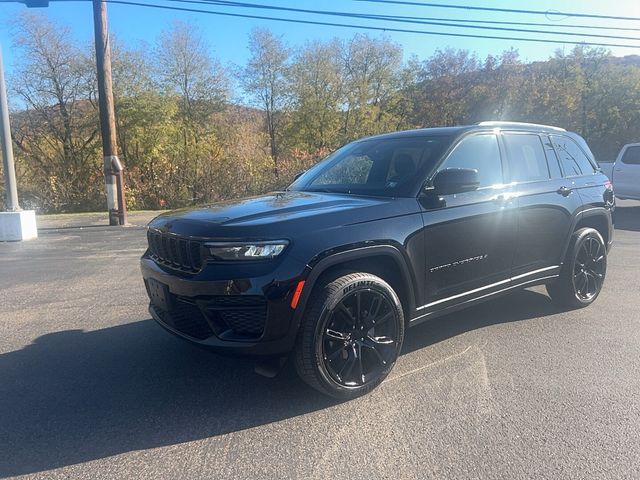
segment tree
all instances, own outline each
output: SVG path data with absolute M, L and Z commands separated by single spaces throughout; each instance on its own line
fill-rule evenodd
M 402 50 L 399 45 L 385 38 L 374 39 L 366 35 L 357 34 L 343 46 L 342 53 L 344 70 L 345 92 L 345 102 L 346 106 L 343 127 L 343 133 L 345 140 L 357 138 L 365 135 L 387 131 L 395 123 L 393 118 L 388 118 L 388 103 L 394 92 L 398 87 L 398 74 L 402 60 Z
M 439 50 L 423 63 L 423 70 L 420 76 L 421 84 L 419 114 L 419 123 L 424 126 L 446 126 L 464 123 L 467 119 L 470 93 L 474 85 L 474 74 L 480 66 L 477 56 L 466 50 L 445 49 Z
M 205 201 L 212 195 L 211 186 L 203 182 L 220 150 L 211 121 L 212 114 L 224 109 L 227 96 L 228 84 L 226 74 L 217 59 L 213 58 L 207 45 L 199 31 L 194 25 L 176 22 L 170 29 L 162 33 L 157 41 L 156 54 L 157 61 L 156 78 L 166 97 L 177 99 L 178 107 L 174 120 L 179 126 L 179 139 L 175 139 L 174 144 L 178 143 L 183 147 L 172 154 L 171 163 L 181 166 L 173 172 L 180 183 L 189 190 L 192 204 Z
M 249 40 L 250 57 L 245 68 L 240 71 L 239 80 L 244 90 L 265 113 L 267 130 L 274 174 L 277 179 L 279 175 L 280 141 L 285 113 L 290 99 L 289 62 L 291 52 L 281 39 L 268 30 L 264 29 L 255 29 L 250 33 Z
M 623 144 L 640 139 L 640 62 L 637 57 L 615 58 L 607 51 L 579 46 L 567 53 L 560 51 L 546 61 L 523 63 L 513 48 L 482 60 L 467 50 L 441 49 L 427 59 L 410 58 L 403 64 L 401 47 L 387 38 L 356 34 L 349 40 L 310 41 L 295 53 L 268 30 L 254 30 L 249 37 L 250 60 L 237 74 L 249 107 L 231 103 L 226 73 L 195 26 L 175 22 L 159 36 L 155 46 L 124 47 L 112 36 L 112 61 L 119 150 L 126 166 L 128 205 L 133 208 L 172 208 L 255 194 L 284 187 L 297 173 L 346 142 L 363 136 L 406 128 L 464 124 L 492 119 L 554 124 L 583 134 L 598 159 L 612 159 Z M 14 41 L 21 62 L 9 83 L 14 105 L 22 109 L 11 114 L 22 203 L 46 211 L 104 209 L 104 201 L 93 56 L 90 45 L 79 45 L 64 26 L 50 23 L 41 16 L 27 13 L 16 19 Z
M 112 69 L 119 151 L 126 168 L 127 201 L 129 208 L 161 208 L 168 198 L 173 200 L 181 196 L 174 193 L 183 189 L 174 182 L 172 167 L 169 160 L 176 147 L 172 140 L 179 137 L 179 125 L 174 121 L 178 115 L 178 103 L 175 99 L 165 94 L 154 77 L 154 69 L 147 53 L 151 49 L 146 45 L 142 45 L 138 48 L 125 48 L 112 37 Z
M 49 21 L 41 15 L 28 12 L 18 16 L 14 23 L 13 46 L 22 53 L 22 61 L 11 79 L 12 89 L 26 108 L 16 119 L 14 131 L 14 140 L 18 148 L 18 161 L 29 164 L 26 193 L 32 197 L 29 203 L 34 202 L 42 209 L 63 210 L 94 209 L 103 204 L 100 160 L 97 154 L 99 135 L 95 102 L 93 61 L 71 38 L 68 29 Z
M 313 152 L 334 147 L 341 142 L 340 131 L 342 115 L 341 109 L 344 99 L 344 88 L 342 62 L 340 55 L 340 42 L 335 39 L 325 43 L 317 41 L 309 43 L 296 54 L 291 68 L 292 114 L 287 136 L 293 147 Z
M 468 74 L 473 85 L 467 95 L 468 113 L 465 121 L 471 123 L 487 120 L 521 120 L 523 112 L 522 86 L 524 82 L 524 65 L 520 62 L 518 50 L 510 49 L 497 56 L 488 55 L 482 66 L 479 65 L 472 70 Z

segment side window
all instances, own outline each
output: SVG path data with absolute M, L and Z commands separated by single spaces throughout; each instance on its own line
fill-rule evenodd
M 565 136 L 551 136 L 552 143 L 558 155 L 566 177 L 593 174 L 596 170 L 587 157 L 574 141 Z
M 480 182 L 480 187 L 484 187 L 503 183 L 503 178 L 501 158 L 496 136 L 492 134 L 484 135 L 475 135 L 465 138 L 457 145 L 444 162 L 440 169 L 453 168 L 460 168 L 477 169 Z
M 632 146 L 627 148 L 621 160 L 623 163 L 627 164 L 640 165 L 640 146 Z
M 542 143 L 539 136 L 534 134 L 514 134 L 504 133 L 503 137 L 508 156 L 510 177 L 511 181 L 520 182 L 548 180 L 550 176 L 549 170 Z

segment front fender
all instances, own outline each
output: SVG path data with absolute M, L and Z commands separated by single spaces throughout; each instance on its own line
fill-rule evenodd
M 304 278 L 305 283 L 293 320 L 299 325 L 308 301 L 314 287 L 320 276 L 330 268 L 340 264 L 364 258 L 383 255 L 392 259 L 400 271 L 402 282 L 407 294 L 402 296 L 406 298 L 409 304 L 408 320 L 415 310 L 415 294 L 414 289 L 415 279 L 408 265 L 407 260 L 398 247 L 388 244 L 377 244 L 379 245 L 356 246 L 345 247 L 341 250 L 331 249 L 315 257 L 307 266 Z

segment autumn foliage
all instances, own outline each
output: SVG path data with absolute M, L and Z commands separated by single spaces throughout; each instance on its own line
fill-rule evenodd
M 256 194 L 286 186 L 294 176 L 346 142 L 368 135 L 408 128 L 463 124 L 495 119 L 552 124 L 576 131 L 587 139 L 599 159 L 612 159 L 622 144 L 640 140 L 640 57 L 613 58 L 606 50 L 576 47 L 567 54 L 559 51 L 545 62 L 523 63 L 514 49 L 483 59 L 466 50 L 439 50 L 428 59 L 404 58 L 401 46 L 388 39 L 356 34 L 348 40 L 315 41 L 293 47 L 267 30 L 255 29 L 248 40 L 250 59 L 244 66 L 221 66 L 195 26 L 177 23 L 166 29 L 153 44 L 131 48 L 112 41 L 113 72 L 120 157 L 126 168 L 127 202 L 132 209 L 173 208 Z M 9 81 L 13 134 L 22 206 L 45 212 L 103 210 L 105 206 L 93 46 L 78 44 L 68 29 L 29 12 L 16 20 L 14 40 L 18 61 Z

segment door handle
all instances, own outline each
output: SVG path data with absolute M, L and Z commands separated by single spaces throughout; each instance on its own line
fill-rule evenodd
M 512 196 L 509 196 L 501 194 L 493 198 L 493 202 L 500 205 L 506 205 L 512 202 L 513 198 Z
M 561 195 L 566 197 L 567 196 L 571 193 L 572 189 L 565 186 L 561 186 L 557 191 L 557 193 Z

